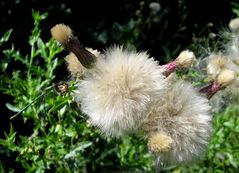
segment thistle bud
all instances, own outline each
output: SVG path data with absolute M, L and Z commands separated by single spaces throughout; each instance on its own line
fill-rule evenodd
M 169 152 L 170 148 L 171 150 L 171 145 L 173 141 L 171 137 L 162 132 L 156 132 L 151 134 L 148 140 L 148 147 L 150 151 L 157 154 L 158 153 Z
M 73 77 L 78 78 L 79 78 L 84 74 L 82 73 L 86 70 L 85 69 L 82 65 L 77 58 L 74 53 L 70 53 L 69 55 L 65 57 L 65 59 L 67 63 L 67 68 Z
M 60 42 L 64 47 L 66 49 L 71 52 L 73 52 L 78 59 L 84 67 L 88 68 L 92 68 L 92 67 L 96 60 L 96 56 L 84 48 L 81 44 L 77 37 L 74 36 L 70 27 L 63 24 L 58 24 L 52 28 L 51 31 L 53 38 Z
M 226 70 L 221 71 L 218 76 L 217 78 L 217 82 L 221 87 L 222 88 L 227 86 L 234 82 L 236 78 L 236 73 L 234 71 L 225 69 Z
M 172 72 L 176 71 L 177 68 L 189 68 L 195 59 L 196 59 L 194 53 L 188 50 L 184 50 L 186 51 L 182 51 L 177 58 L 173 61 L 169 63 L 162 66 L 162 73 L 166 76 L 170 75 Z
M 234 32 L 239 31 L 239 16 L 238 18 L 232 19 L 229 24 L 229 28 L 232 29 L 230 30 Z
M 215 81 L 214 81 L 209 85 L 205 87 L 200 90 L 201 93 L 205 94 L 205 96 L 209 99 L 220 90 L 224 88 L 233 83 L 236 79 L 236 73 L 234 71 L 226 69 L 225 69 L 221 71 L 216 78 Z
M 215 78 L 222 70 L 226 68 L 228 61 L 225 56 L 224 56 L 220 53 L 217 54 L 213 53 L 208 57 L 208 59 L 207 72 L 211 77 L 215 79 Z
M 179 68 L 189 68 L 196 59 L 196 58 L 193 52 L 188 50 L 184 50 L 186 51 L 182 51 L 179 55 L 175 60 L 176 63 Z
M 65 43 L 74 36 L 73 35 L 72 31 L 70 27 L 63 24 L 58 24 L 56 25 L 51 29 L 51 33 L 54 39 L 55 39 L 61 43 L 63 44 L 67 44 Z

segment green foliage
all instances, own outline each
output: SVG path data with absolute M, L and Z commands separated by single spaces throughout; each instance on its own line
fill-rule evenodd
M 11 29 L 5 33 L 0 40 L 0 47 L 2 44 L 3 43 L 8 41 L 10 36 L 12 32 L 12 29 Z
M 237 105 L 231 105 L 233 106 L 228 106 L 224 112 L 217 115 L 217 116 L 214 121 L 214 132 L 215 130 L 214 136 L 211 141 L 210 150 L 208 154 L 208 160 L 211 160 L 211 165 L 212 169 L 217 170 L 221 170 L 221 172 L 234 172 L 239 169 L 239 149 L 238 151 L 239 145 L 238 141 L 239 133 L 239 120 L 238 116 L 239 112 L 239 106 Z
M 5 54 L 5 59 L 3 59 L 1 63 L 2 71 L 5 75 L 1 75 L 1 86 L 0 90 L 6 94 L 14 97 L 15 106 L 8 103 L 5 105 L 12 111 L 17 112 L 21 109 L 26 105 L 31 103 L 43 90 L 44 95 L 44 88 L 50 85 L 55 76 L 54 76 L 53 72 L 59 63 L 57 58 L 54 56 L 59 53 L 61 50 L 54 41 L 53 39 L 49 40 L 46 44 L 40 37 L 40 31 L 38 27 L 40 21 L 46 17 L 46 14 L 41 15 L 36 12 L 33 12 L 33 16 L 35 21 L 34 26 L 35 26 L 29 39 L 29 45 L 31 46 L 31 50 L 30 55 L 22 55 L 19 51 L 15 49 L 14 45 L 12 45 L 11 49 L 7 49 L 2 52 Z M 34 106 L 29 109 L 27 109 L 23 115 L 24 117 L 39 120 L 39 112 L 42 110 L 36 109 Z M 14 70 L 11 76 L 7 75 L 8 65 L 13 61 L 19 61 L 22 65 L 23 71 L 19 70 Z M 4 36 L 1 40 L 5 41 L 9 38 L 11 31 L 10 29 Z M 42 109 L 46 109 L 43 106 Z
M 1 67 L 2 73 L 0 77 L 1 83 L 0 90 L 7 95 L 12 96 L 13 102 L 4 105 L 15 115 L 10 118 L 11 124 L 14 124 L 23 118 L 23 124 L 19 124 L 25 131 L 15 131 L 14 125 L 10 125 L 10 130 L 5 133 L 5 138 L 0 139 L 0 153 L 5 156 L 14 158 L 26 172 L 35 172 L 39 173 L 48 171 L 57 172 L 95 172 L 98 170 L 107 171 L 112 170 L 133 171 L 152 170 L 152 156 L 148 153 L 143 139 L 128 137 L 121 141 L 113 139 L 103 139 L 97 130 L 90 126 L 86 121 L 85 116 L 81 114 L 77 105 L 70 94 L 74 88 L 74 82 L 68 82 L 69 88 L 67 93 L 63 96 L 56 92 L 52 83 L 55 77 L 54 70 L 59 66 L 62 61 L 55 56 L 62 51 L 53 39 L 45 42 L 41 39 L 39 25 L 42 20 L 46 18 L 47 14 L 41 14 L 33 10 L 34 26 L 29 39 L 30 51 L 29 55 L 24 55 L 13 46 L 3 51 L 5 55 L 4 59 L 1 59 Z M 12 30 L 9 30 L 1 39 L 1 44 L 8 41 Z M 19 63 L 21 69 L 14 68 L 14 71 L 10 68 L 12 63 Z M 3 160 L 0 164 L 1 171 L 4 172 L 5 166 Z M 14 167 L 6 169 L 10 172 L 14 172 Z
M 232 6 L 232 10 L 238 17 L 239 15 L 239 3 L 235 1 L 236 2 L 231 2 Z
M 52 38 L 46 42 L 41 37 L 40 22 L 46 18 L 48 14 L 43 14 L 33 11 L 34 27 L 29 38 L 29 54 L 24 55 L 12 44 L 11 48 L 4 50 L 4 56 L 1 60 L 0 91 L 12 97 L 13 101 L 1 106 L 6 106 L 14 115 L 11 117 L 9 130 L 5 132 L 5 137 L 0 139 L 0 154 L 19 163 L 25 172 L 117 172 L 154 172 L 153 156 L 148 152 L 145 139 L 134 136 L 125 138 L 120 140 L 105 138 L 100 134 L 98 130 L 88 124 L 84 115 L 80 113 L 79 106 L 73 100 L 71 93 L 74 88 L 74 82 L 68 82 L 69 89 L 65 95 L 61 95 L 54 90 L 55 69 L 62 63 L 62 59 L 58 59 L 57 55 L 62 51 Z M 215 116 L 213 122 L 214 132 L 207 152 L 203 160 L 194 165 L 183 167 L 167 167 L 162 169 L 163 172 L 172 172 L 176 173 L 185 172 L 206 172 L 210 173 L 217 172 L 235 172 L 238 170 L 239 160 L 238 140 L 239 132 L 239 118 L 238 120 L 239 109 L 238 105 L 227 106 L 225 111 Z M 125 43 L 129 46 L 133 46 L 138 47 L 146 36 L 142 35 L 143 29 L 150 28 L 153 23 L 152 15 L 145 19 L 144 19 L 141 13 L 137 18 L 129 20 L 124 26 L 118 23 L 114 23 L 113 29 L 119 30 L 120 35 L 108 35 L 104 31 L 96 38 L 99 42 L 106 43 L 107 39 L 112 37 L 120 43 Z M 185 76 L 197 86 L 208 82 L 208 78 L 196 81 L 190 80 L 195 78 L 200 78 L 201 74 L 194 69 L 190 69 Z M 163 49 L 167 60 L 174 55 L 182 48 L 181 45 L 174 45 L 173 51 L 168 48 L 169 42 Z M 17 172 L 13 165 L 8 167 L 4 160 L 0 160 L 0 172 Z M 11 34 L 15 30 L 9 30 L 4 34 L 0 40 L 0 47 L 9 40 Z M 178 29 L 177 34 L 184 31 L 184 27 L 185 13 Z M 184 78 L 185 71 L 178 71 L 179 76 Z M 16 130 L 16 125 L 19 121 L 22 130 Z M 20 68 L 16 67 L 12 68 L 12 64 L 20 63 Z M 233 11 L 237 13 L 239 7 L 234 5 Z M 162 25 L 162 35 L 167 26 Z M 195 43 L 192 47 L 198 47 Z M 182 4 L 182 13 L 184 9 Z M 22 118 L 24 120 L 21 125 Z M 178 35 L 172 37 L 179 37 Z

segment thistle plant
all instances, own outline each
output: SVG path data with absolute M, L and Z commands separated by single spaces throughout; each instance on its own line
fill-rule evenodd
M 170 74 L 181 68 L 189 68 L 196 59 L 194 53 L 187 50 L 182 52 L 175 60 L 165 65 L 160 66 L 144 52 L 137 52 L 125 50 L 121 47 L 114 47 L 106 50 L 97 57 L 78 44 L 80 42 L 74 43 L 71 38 L 78 39 L 67 33 L 72 33 L 68 26 L 62 24 L 54 26 L 51 31 L 54 38 L 60 42 L 70 51 L 76 52 L 74 59 L 79 61 L 73 61 L 72 53 L 70 54 L 72 61 L 67 60 L 69 70 L 75 77 L 78 69 L 81 75 L 78 79 L 74 96 L 77 102 L 81 104 L 80 108 L 88 117 L 90 124 L 99 128 L 102 133 L 107 136 L 120 137 L 130 134 L 142 133 L 148 141 L 148 147 L 162 162 L 172 164 L 188 164 L 200 158 L 207 149 L 212 130 L 212 115 L 208 100 L 220 90 L 225 88 L 235 81 L 236 77 L 236 72 L 231 67 L 229 70 L 225 64 L 227 61 L 220 55 L 210 55 L 208 63 L 208 74 L 212 76 L 213 82 L 207 86 L 199 90 L 195 88 L 190 84 L 173 78 Z M 78 53 L 74 48 L 72 51 L 71 47 L 78 48 Z M 84 65 L 87 60 L 90 66 Z M 86 68 L 83 71 L 80 64 Z M 79 69 L 75 68 L 75 65 L 79 66 Z
M 171 163 L 181 164 L 191 162 L 199 157 L 206 150 L 211 132 L 211 122 L 212 116 L 210 112 L 210 107 L 207 98 L 209 98 L 220 88 L 225 87 L 235 79 L 233 72 L 229 78 L 224 71 L 217 77 L 218 89 L 211 91 L 208 86 L 200 92 L 196 90 L 189 84 L 172 80 L 171 77 L 166 78 L 178 68 L 189 68 L 195 59 L 194 53 L 189 51 L 184 51 L 173 61 L 166 65 L 160 66 L 145 53 L 138 53 L 126 51 L 121 47 L 114 47 L 106 50 L 100 57 L 95 57 L 92 62 L 90 67 L 82 73 L 82 68 L 78 69 L 82 75 L 76 90 L 74 96 L 81 105 L 81 110 L 88 115 L 90 124 L 99 128 L 103 134 L 108 136 L 119 137 L 129 134 L 136 133 L 141 130 L 147 135 L 149 141 L 148 146 L 151 151 L 159 155 L 162 160 L 166 163 Z M 72 33 L 68 26 L 61 24 L 52 28 L 51 32 L 53 37 L 64 45 L 70 51 L 69 47 L 79 47 L 77 53 L 75 54 L 78 59 L 77 64 L 85 64 L 86 61 L 90 61 L 92 54 L 86 54 L 87 50 L 73 41 L 69 41 L 74 37 L 70 33 Z M 75 69 L 71 68 L 75 62 L 69 60 L 69 70 L 74 77 Z M 201 94 L 206 94 L 207 99 Z
M 182 51 L 176 59 L 164 65 L 160 65 L 154 58 L 150 57 L 148 53 L 133 51 L 122 46 L 114 46 L 102 52 L 84 47 L 74 34 L 70 27 L 60 23 L 51 29 L 52 36 L 70 53 L 65 59 L 68 70 L 71 76 L 68 81 L 57 84 L 53 84 L 55 76 L 54 71 L 63 62 L 55 57 L 62 49 L 51 39 L 45 43 L 40 37 L 39 23 L 46 18 L 46 14 L 41 15 L 37 12 L 33 12 L 35 23 L 29 43 L 31 47 L 30 55 L 23 55 L 13 47 L 4 51 L 6 59 L 2 60 L 2 71 L 6 74 L 1 76 L 2 82 L 1 91 L 15 98 L 13 102 L 5 104 L 10 110 L 17 113 L 10 117 L 12 123 L 20 119 L 24 120 L 22 125 L 30 129 L 29 134 L 25 135 L 18 134 L 14 129 L 14 125 L 10 125 L 9 133 L 5 133 L 5 139 L 0 139 L 1 152 L 12 157 L 17 152 L 17 160 L 26 171 L 33 172 L 44 172 L 49 171 L 62 172 L 95 171 L 105 165 L 120 165 L 128 170 L 137 170 L 141 169 L 149 171 L 152 159 L 151 154 L 155 156 L 156 160 L 164 164 L 177 165 L 192 164 L 204 155 L 209 148 L 213 148 L 218 143 L 214 142 L 209 145 L 212 134 L 212 123 L 213 117 L 209 101 L 219 91 L 236 83 L 238 46 L 236 38 L 227 44 L 222 52 L 214 52 L 207 56 L 207 72 L 211 82 L 201 88 L 196 88 L 190 83 L 181 79 L 176 75 L 175 71 L 190 68 L 196 60 L 195 54 L 188 50 Z M 20 61 L 26 70 L 26 72 L 13 71 L 12 78 L 8 77 L 8 65 L 11 60 Z M 7 41 L 12 31 L 10 29 L 0 41 L 0 45 Z M 112 162 L 110 155 L 118 159 L 117 163 Z M 4 168 L 4 164 L 0 162 L 0 166 Z M 148 146 L 148 151 L 144 150 Z M 143 164 L 148 166 L 143 168 Z

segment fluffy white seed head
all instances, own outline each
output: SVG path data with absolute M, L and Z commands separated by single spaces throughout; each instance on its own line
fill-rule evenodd
M 125 134 L 133 132 L 141 123 L 150 111 L 152 106 L 155 102 L 155 98 L 160 99 L 166 85 L 164 78 L 160 71 L 158 64 L 144 52 L 140 53 L 130 52 L 119 47 L 118 47 L 107 50 L 98 60 L 95 67 L 86 74 L 85 74 L 84 78 L 80 83 L 77 90 L 80 94 L 78 95 L 81 102 L 82 111 L 88 115 L 90 121 L 93 125 L 98 126 L 105 135 L 110 136 L 119 137 Z
M 226 69 L 222 71 L 221 71 L 218 76 L 217 79 L 217 83 L 220 84 L 221 87 L 225 87 L 231 84 L 235 81 L 236 77 L 236 73 L 235 72 L 231 70 Z
M 84 74 L 82 73 L 86 70 L 82 65 L 77 58 L 74 53 L 70 53 L 69 55 L 65 57 L 65 59 L 67 63 L 67 68 L 73 77 L 79 78 Z
M 234 67 L 232 68 L 231 69 L 237 72 L 239 72 L 239 66 L 238 68 L 239 64 L 239 35 L 237 34 L 233 35 L 235 34 L 230 33 L 230 35 L 231 37 L 229 42 L 225 45 L 225 49 L 227 54 L 231 61 L 235 63 L 235 65 L 231 67 Z
M 184 50 L 186 51 L 182 51 L 179 55 L 175 60 L 178 66 L 182 68 L 189 68 L 196 59 L 196 58 L 193 52 L 188 50 Z
M 239 66 L 239 54 L 238 54 L 232 57 L 233 62 L 237 65 L 237 66 Z M 237 70 L 238 72 L 239 70 L 237 68 Z M 239 68 L 239 67 L 237 67 L 238 68 Z
M 149 9 L 150 9 L 152 14 L 155 15 L 161 10 L 161 5 L 157 2 L 151 2 L 149 5 Z
M 239 17 L 232 19 L 229 23 L 229 28 L 232 30 L 230 31 L 237 32 L 239 31 Z
M 215 79 L 216 77 L 222 70 L 226 68 L 228 63 L 228 59 L 220 53 L 216 54 L 217 53 L 213 53 L 208 57 L 207 72 L 211 77 Z
M 164 132 L 164 134 L 171 138 L 170 147 L 167 151 L 163 150 L 161 151 L 158 149 L 155 154 L 157 154 L 164 163 L 177 164 L 183 164 L 191 162 L 200 157 L 207 148 L 208 142 L 211 132 L 211 118 L 210 107 L 207 99 L 203 97 L 189 84 L 181 81 L 178 81 L 169 88 L 163 100 L 159 101 L 145 121 L 142 126 L 142 127 L 149 135 L 153 133 Z M 161 142 L 159 139 L 159 147 Z
M 54 39 L 55 39 L 61 43 L 63 43 L 67 41 L 68 41 L 68 39 L 73 37 L 73 35 L 72 31 L 70 27 L 63 24 L 58 24 L 56 25 L 51 29 L 51 33 Z
M 148 146 L 149 150 L 155 153 L 169 152 L 170 148 L 171 150 L 171 145 L 173 141 L 173 139 L 169 136 L 167 135 L 163 132 L 155 132 L 151 134 L 150 135 L 148 139 Z

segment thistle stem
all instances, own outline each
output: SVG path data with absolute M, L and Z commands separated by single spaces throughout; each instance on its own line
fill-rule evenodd
M 63 45 L 68 51 L 73 52 L 76 56 L 77 58 L 85 68 L 91 68 L 94 63 L 96 60 L 96 56 L 94 55 L 83 47 L 77 37 L 71 37 L 73 38 L 69 38 L 65 43 L 64 41 Z
M 11 117 L 10 116 L 10 120 L 14 119 L 15 118 L 29 107 L 35 103 L 36 101 L 42 97 L 47 94 L 46 91 L 54 87 L 52 86 L 51 86 L 47 88 L 43 91 L 43 93 L 36 97 L 32 102 L 27 105 L 22 109 L 21 110 L 21 111 L 15 114 Z
M 209 99 L 217 92 L 221 89 L 221 87 L 218 83 L 214 82 L 211 83 L 211 84 L 201 89 L 200 92 L 203 94 Z
M 176 61 L 173 61 L 169 63 L 162 66 L 163 72 L 163 73 L 165 76 L 169 76 L 172 72 L 176 71 L 177 67 L 177 65 Z

